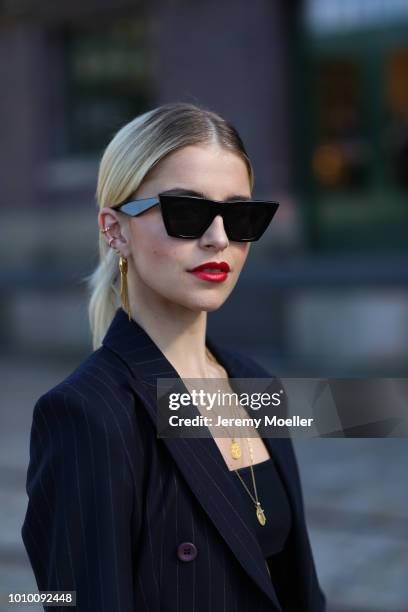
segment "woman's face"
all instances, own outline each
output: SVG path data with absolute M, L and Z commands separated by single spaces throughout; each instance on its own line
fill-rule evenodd
M 170 237 L 166 231 L 158 205 L 134 218 L 115 211 L 115 218 L 119 221 L 125 242 L 116 239 L 112 246 L 128 259 L 128 280 L 133 286 L 129 296 L 138 302 L 138 297 L 145 297 L 150 304 L 156 299 L 195 311 L 211 311 L 220 307 L 229 296 L 237 282 L 250 248 L 249 243 L 230 242 L 224 230 L 222 217 L 218 215 L 199 239 L 183 239 Z M 138 189 L 134 199 L 149 198 L 165 191 L 178 188 L 190 191 L 213 200 L 251 198 L 250 181 L 245 163 L 238 155 L 216 145 L 195 145 L 185 147 L 170 154 L 158 163 Z M 230 269 L 224 281 L 216 282 L 195 275 L 190 271 L 205 262 L 227 262 Z M 117 236 L 119 225 L 114 225 L 111 234 Z M 103 220 L 102 226 L 108 225 L 109 217 Z M 106 207 L 100 214 L 111 210 Z

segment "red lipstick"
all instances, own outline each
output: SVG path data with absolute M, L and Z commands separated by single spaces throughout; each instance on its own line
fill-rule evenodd
M 206 262 L 189 271 L 197 277 L 203 280 L 213 282 L 222 282 L 227 279 L 230 268 L 227 262 Z

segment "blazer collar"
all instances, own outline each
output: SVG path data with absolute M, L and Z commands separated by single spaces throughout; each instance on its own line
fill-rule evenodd
M 233 474 L 229 472 L 221 453 L 212 437 L 207 438 L 161 438 L 197 499 L 243 568 L 247 572 L 275 606 L 277 611 L 281 610 L 264 558 L 253 528 L 249 508 L 232 479 Z M 127 365 L 132 375 L 128 381 L 131 387 L 147 411 L 156 427 L 157 402 L 156 389 L 157 378 L 180 378 L 177 372 L 143 328 L 134 320 L 129 321 L 128 316 L 122 308 L 118 308 L 114 318 L 101 344 L 117 354 Z M 242 378 L 255 376 L 253 368 L 247 367 L 242 359 L 236 358 L 232 351 L 221 348 L 206 334 L 206 344 L 226 370 L 230 378 Z M 263 439 L 275 461 L 287 491 L 293 512 L 298 513 L 296 496 L 292 484 L 285 473 L 285 463 L 279 439 L 265 438 Z

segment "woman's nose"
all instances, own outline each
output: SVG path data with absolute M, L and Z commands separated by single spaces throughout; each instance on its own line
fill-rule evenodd
M 225 231 L 222 215 L 216 215 L 212 222 L 201 237 L 200 240 L 200 245 L 206 247 L 213 246 L 218 249 L 222 249 L 226 248 L 229 244 L 228 236 Z

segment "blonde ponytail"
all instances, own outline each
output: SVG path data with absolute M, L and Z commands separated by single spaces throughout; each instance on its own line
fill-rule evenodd
M 93 345 L 94 351 L 100 346 L 107 329 L 114 316 L 117 308 L 121 305 L 117 290 L 118 268 L 118 263 L 117 256 L 111 249 L 107 248 L 106 254 L 100 257 L 100 261 L 97 267 L 94 271 L 87 279 L 90 292 L 90 296 L 88 308 L 88 313 L 92 335 Z M 99 241 L 101 250 L 101 241 L 105 242 L 101 235 Z

